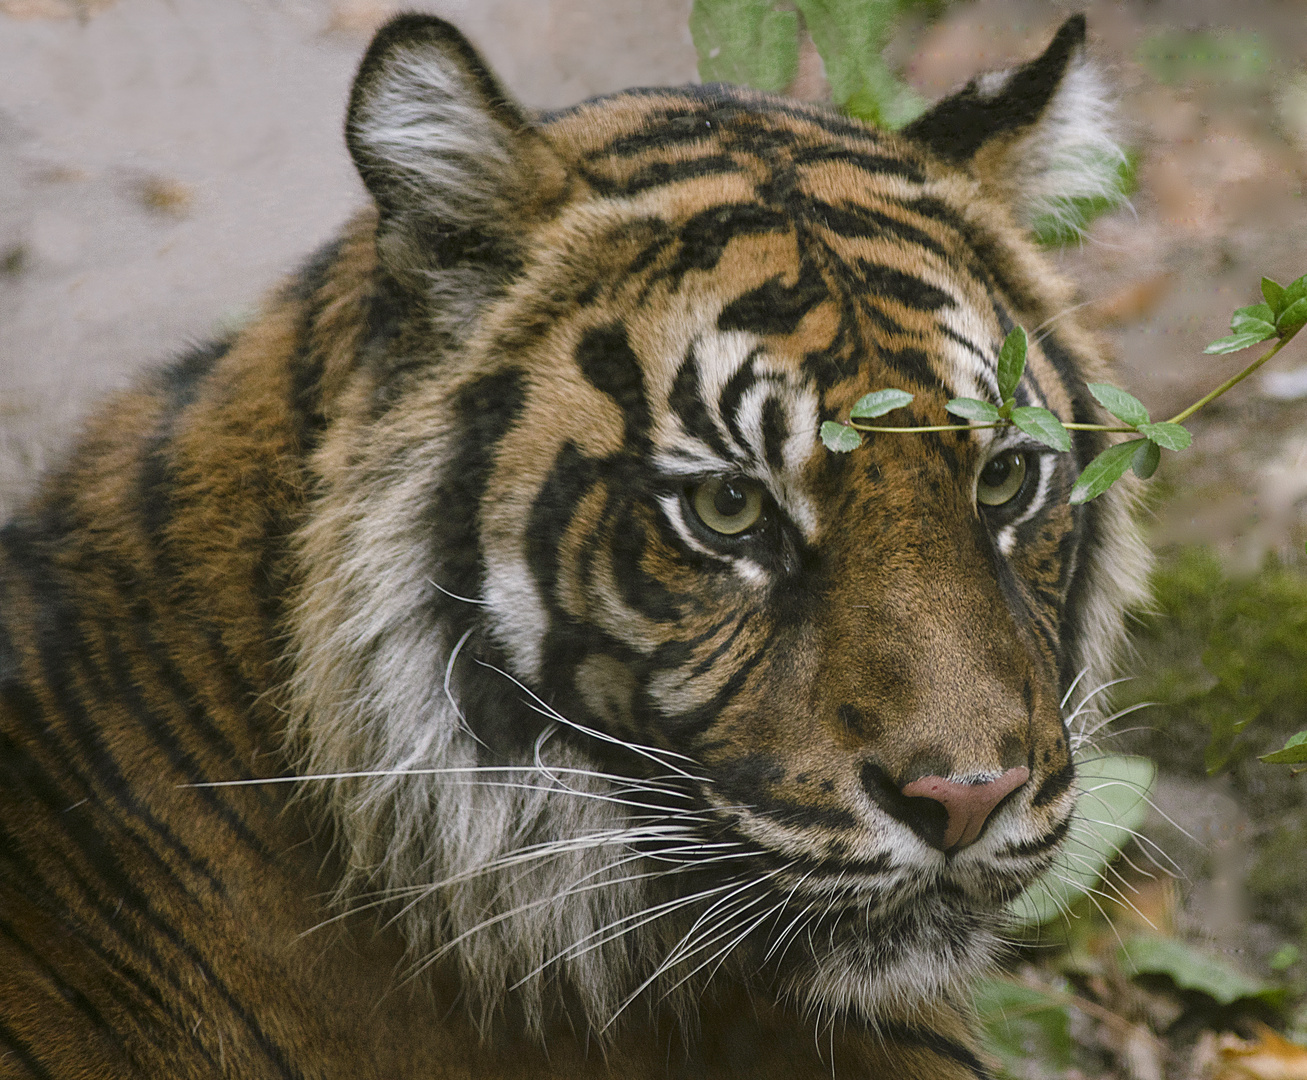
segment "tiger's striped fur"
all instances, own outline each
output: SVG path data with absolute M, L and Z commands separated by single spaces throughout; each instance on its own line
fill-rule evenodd
M 895 137 L 815 107 L 729 87 L 629 91 L 532 122 L 510 101 L 464 39 L 440 20 L 404 15 L 381 30 L 363 61 L 350 104 L 347 141 L 375 202 L 232 337 L 196 351 L 100 412 L 72 455 L 0 539 L 0 1077 L 908 1076 L 932 1080 L 989 1075 L 966 1019 L 964 983 L 993 957 L 1004 904 L 1052 862 L 1074 807 L 1074 772 L 1060 706 L 1070 684 L 1103 682 L 1144 566 L 1127 491 L 1072 509 L 1068 486 L 1103 440 L 1085 433 L 1061 456 L 988 432 L 875 437 L 851 456 L 826 453 L 815 432 L 873 387 L 910 389 L 914 422 L 944 424 L 950 396 L 994 398 L 996 349 L 1014 322 L 1040 328 L 1019 398 L 1081 421 L 1098 415 L 1082 384 L 1102 367 L 1093 343 L 1064 316 L 1069 296 L 1025 237 L 1024 220 L 1101 182 L 1091 167 L 1107 150 L 1101 92 L 1082 54 L 1083 20 L 1071 19 L 1039 60 L 972 84 Z M 958 840 L 943 804 L 904 791 L 929 778 L 965 791 L 1023 770 L 1027 779 Z M 708 525 L 700 494 L 721 479 L 757 501 L 758 517 L 734 534 Z M 1000 506 L 977 504 L 980 470 L 1015 446 L 1031 463 L 1019 491 Z

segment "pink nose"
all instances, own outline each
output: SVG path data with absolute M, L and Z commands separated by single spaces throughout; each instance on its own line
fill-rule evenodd
M 943 842 L 943 850 L 948 851 L 967 846 L 978 838 L 987 819 L 997 805 L 1009 794 L 1024 784 L 1029 778 L 1029 769 L 1023 766 L 1010 769 L 992 781 L 976 783 L 959 782 L 936 776 L 922 777 L 902 787 L 901 792 L 905 797 L 923 797 L 937 801 L 945 807 L 948 820 Z

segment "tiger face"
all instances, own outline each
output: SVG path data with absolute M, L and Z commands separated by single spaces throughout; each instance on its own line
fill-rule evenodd
M 949 425 L 948 398 L 997 399 L 997 349 L 1015 323 L 1040 328 L 1018 399 L 1080 422 L 1097 418 L 1083 385 L 1100 364 L 1091 343 L 1061 317 L 1069 298 L 1022 233 L 1022 221 L 1095 183 L 1084 149 L 1101 139 L 1101 95 L 1081 55 L 1083 20 L 1070 20 L 1039 60 L 972 85 L 896 136 L 814 107 L 727 87 L 624 93 L 533 122 L 511 104 L 465 41 L 438 20 L 404 16 L 381 32 L 359 71 L 347 128 L 352 153 L 376 202 L 377 288 L 363 345 L 368 377 L 346 380 L 315 458 L 316 490 L 298 541 L 302 584 L 289 633 L 291 734 L 307 774 L 343 777 L 323 786 L 354 869 L 344 895 L 366 881 L 400 895 L 416 963 L 452 954 L 487 1015 L 516 994 L 531 1022 L 571 1001 L 599 1034 L 634 1001 L 690 1003 L 714 975 L 768 985 L 820 1011 L 877 1018 L 941 998 L 991 959 L 1004 906 L 1052 862 L 1075 807 L 1074 766 L 1062 706 L 1074 679 L 1103 680 L 1124 605 L 1138 595 L 1143 564 L 1126 493 L 1073 509 L 1066 500 L 1075 473 L 1102 448 L 1094 435 L 1059 455 L 1009 430 L 874 435 L 848 456 L 827 452 L 816 433 L 870 390 L 897 386 L 915 395 L 898 424 Z

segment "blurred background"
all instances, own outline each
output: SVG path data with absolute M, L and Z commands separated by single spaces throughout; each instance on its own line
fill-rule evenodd
M 1307 1042 L 1307 777 L 1256 760 L 1307 722 L 1307 332 L 1264 370 L 1194 420 L 1195 449 L 1166 458 L 1149 492 L 1148 529 L 1160 558 L 1155 608 L 1136 616 L 1136 649 L 1113 705 L 1157 702 L 1121 720 L 1109 750 L 1150 754 L 1161 763 L 1147 816 L 1111 878 L 1015 952 L 1008 981 L 979 1001 L 1012 1076 L 1307 1078 L 1307 1051 L 1276 1042 L 1262 1023 Z M 140 371 L 248 316 L 267 289 L 340 226 L 364 196 L 342 145 L 341 124 L 350 77 L 371 31 L 399 6 L 381 0 L 0 0 L 0 520 L 9 514 L 42 469 L 57 461 L 87 407 Z M 1070 12 L 1087 9 L 1093 46 L 1118 89 L 1135 166 L 1130 204 L 1094 220 L 1083 239 L 1049 253 L 1079 288 L 1083 317 L 1117 357 L 1119 380 L 1159 415 L 1174 413 L 1255 355 L 1204 356 L 1236 307 L 1257 302 L 1263 273 L 1285 284 L 1307 272 L 1307 2 L 1303 0 L 1099 0 L 1074 7 L 1050 0 L 900 1 L 884 58 L 917 94 L 931 100 L 977 72 L 1036 55 Z M 690 0 L 446 0 L 402 5 L 448 17 L 466 30 L 525 104 L 547 108 L 633 85 L 683 83 L 698 78 Z M 827 90 L 819 58 L 807 47 L 790 92 L 818 98 Z M 1119 948 L 1137 930 L 1153 936 L 1151 961 Z

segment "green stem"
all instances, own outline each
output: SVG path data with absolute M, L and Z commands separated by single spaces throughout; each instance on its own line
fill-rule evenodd
M 1299 332 L 1301 325 L 1282 337 L 1261 357 L 1190 406 L 1165 422 L 1179 424 L 1245 379 L 1273 357 Z M 910 427 L 874 426 L 860 424 L 855 420 L 850 420 L 848 425 L 859 431 L 873 433 L 922 433 L 979 430 L 1014 426 L 1010 420 L 1001 420 L 991 423 Z M 1138 428 L 1133 426 L 1113 426 L 1100 424 L 1068 422 L 1062 426 L 1069 430 L 1114 433 L 1138 433 Z
M 918 433 L 978 430 L 1014 426 L 1010 420 L 1002 420 L 992 423 L 911 427 L 867 426 L 851 420 L 848 425 L 859 431 L 877 433 Z M 1137 432 L 1137 428 L 1083 423 L 1066 423 L 1062 426 L 1069 430 L 1112 432 Z
M 1296 335 L 1301 327 L 1280 338 L 1264 355 L 1206 395 L 1198 401 L 1167 421 L 1171 423 L 1180 423 L 1248 377 L 1271 358 Z

